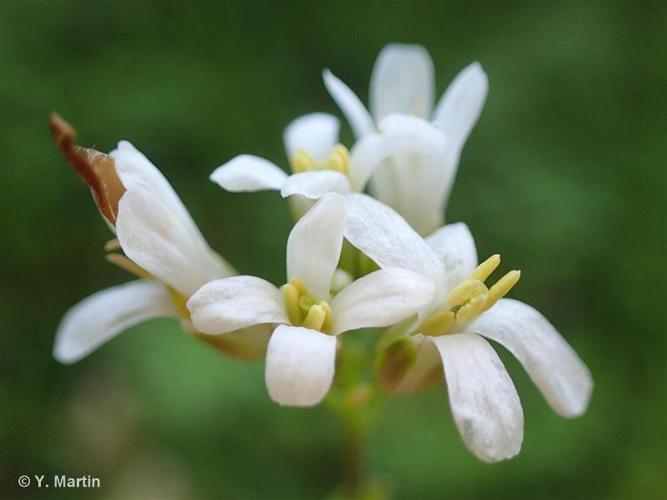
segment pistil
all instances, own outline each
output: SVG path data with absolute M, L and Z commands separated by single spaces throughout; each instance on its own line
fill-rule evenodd
M 297 278 L 293 278 L 286 284 L 281 287 L 283 295 L 286 311 L 291 324 L 297 326 L 301 326 L 326 333 L 331 327 L 332 323 L 332 310 L 330 306 L 326 301 L 320 300 L 309 292 L 303 281 Z

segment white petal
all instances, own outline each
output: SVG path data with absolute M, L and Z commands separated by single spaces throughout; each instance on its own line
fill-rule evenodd
M 276 328 L 269 342 L 267 354 L 265 378 L 270 397 L 279 404 L 293 406 L 311 406 L 317 404 L 326 396 L 332 383 L 334 374 L 337 343 L 336 337 L 305 328 L 280 325 Z
M 498 303 L 468 326 L 466 330 L 475 332 L 496 341 L 508 349 L 522 364 L 533 381 L 541 391 L 553 409 L 560 415 L 566 417 L 577 417 L 586 411 L 593 385 L 592 379 L 588 369 L 572 348 L 542 314 L 526 304 L 512 299 L 501 299 Z
M 393 325 L 415 314 L 422 308 L 432 301 L 435 286 L 428 279 L 411 271 L 397 268 L 387 268 L 367 275 L 357 280 L 342 290 L 332 301 L 333 319 L 332 333 L 337 334 L 360 328 L 373 327 L 383 327 Z
M 281 293 L 276 287 L 267 281 L 253 276 L 236 276 L 229 278 L 213 281 L 200 288 L 188 301 L 187 306 L 191 314 L 192 323 L 199 331 L 209 334 L 221 334 L 230 332 L 254 325 L 272 323 L 287 323 L 288 321 Z
M 103 290 L 90 296 L 71 308 L 67 313 L 59 326 L 53 352 L 54 357 L 61 363 L 72 363 L 84 357 L 112 338 L 135 325 L 152 318 L 164 316 L 179 316 L 168 293 L 164 287 L 156 283 L 139 280 Z
M 398 211 L 416 231 L 425 236 L 442 224 L 445 203 L 453 178 L 454 170 L 448 167 L 446 160 L 447 144 L 444 134 L 430 123 L 417 117 L 401 115 L 391 115 L 382 120 L 380 127 L 381 132 L 393 146 L 392 156 L 374 171 L 370 191 L 379 199 Z
M 480 64 L 476 62 L 464 68 L 450 84 L 440 101 L 434 114 L 435 121 L 446 136 L 454 164 L 458 163 L 458 157 L 462 148 L 479 116 L 485 101 L 488 90 L 488 79 Z
M 120 141 L 115 149 L 109 154 L 113 158 L 117 174 L 127 191 L 138 189 L 148 190 L 161 200 L 161 203 L 168 207 L 170 212 L 184 223 L 194 226 L 191 216 L 170 184 L 157 167 L 128 141 Z
M 425 117 L 430 116 L 433 104 L 434 85 L 433 64 L 427 50 L 423 47 L 418 45 L 396 44 L 388 44 L 379 54 L 372 73 L 370 89 L 370 111 L 377 122 L 390 113 L 400 113 Z
M 396 144 L 391 137 L 382 134 L 372 133 L 359 140 L 351 150 L 350 159 L 350 182 L 352 186 L 352 190 L 358 192 L 363 192 L 364 188 L 375 169 L 396 150 Z
M 331 192 L 342 193 L 348 193 L 350 190 L 350 184 L 346 176 L 339 172 L 331 170 L 319 170 L 317 171 L 310 171 L 292 175 L 287 179 L 281 191 L 282 197 L 288 197 L 294 195 L 300 195 L 310 199 L 318 199 Z
M 223 165 L 217 168 L 210 176 L 210 180 L 216 183 L 226 190 L 233 192 L 250 192 L 264 190 L 280 190 L 288 176 L 284 171 L 274 164 L 262 158 L 250 155 L 239 155 Z
M 447 225 L 439 229 L 430 235 L 426 240 L 429 246 L 438 256 L 443 263 L 447 272 L 448 284 L 448 288 L 451 289 L 457 285 L 471 274 L 476 268 L 478 264 L 477 252 L 474 239 L 468 227 L 465 223 L 460 222 Z
M 515 388 L 503 364 L 491 346 L 479 336 L 464 333 L 431 337 L 442 357 L 450 404 L 456 424 L 467 447 L 480 459 L 487 462 L 493 462 L 514 457 L 520 450 L 523 438 L 523 413 L 520 401 Z
M 285 130 L 283 137 L 286 150 L 289 160 L 293 157 L 297 150 L 301 150 L 305 151 L 313 157 L 316 161 L 321 162 L 326 161 L 329 157 L 338 141 L 339 129 L 340 125 L 338 119 L 333 115 L 322 113 L 312 113 L 297 118 L 290 123 Z
M 149 160 L 128 142 L 122 140 L 116 149 L 110 153 L 114 160 L 117 173 L 127 190 L 121 198 L 116 224 L 116 232 L 122 248 L 129 258 L 165 283 L 187 296 L 207 281 L 232 274 L 234 270 L 211 250 L 185 207 L 167 180 Z
M 300 278 L 315 296 L 324 300 L 328 298 L 331 282 L 339 260 L 342 246 L 345 211 L 342 196 L 330 194 L 323 198 L 300 219 L 293 228 L 289 236 L 287 246 L 287 279 Z
M 347 85 L 334 75 L 328 69 L 323 71 L 323 78 L 325 86 L 329 93 L 343 113 L 348 121 L 356 138 L 359 139 L 366 135 L 375 131 L 375 125 L 370 115 L 358 97 Z
M 399 148 L 415 152 L 423 150 L 434 150 L 439 153 L 443 152 L 447 144 L 447 138 L 443 132 L 435 126 L 426 120 L 419 117 L 402 114 L 391 114 L 383 118 L 379 125 L 379 129 L 383 134 L 391 136 L 393 141 L 399 141 L 401 144 Z
M 410 270 L 429 278 L 438 284 L 444 275 L 444 268 L 437 257 L 424 241 L 406 222 L 401 216 L 392 209 L 378 201 L 364 194 L 351 194 L 345 196 L 346 216 L 345 230 L 344 234 L 351 244 L 361 250 L 378 264 L 382 268 L 396 267 Z
M 124 194 L 119 203 L 119 210 L 116 223 L 117 237 L 124 252 L 130 259 L 164 283 L 169 284 L 187 298 L 206 282 L 232 274 L 233 270 L 212 251 L 190 219 L 184 219 L 172 210 L 173 206 L 168 204 L 153 191 L 143 187 L 135 187 Z

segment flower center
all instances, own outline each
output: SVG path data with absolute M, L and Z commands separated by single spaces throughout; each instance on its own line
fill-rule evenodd
M 485 285 L 485 281 L 500 264 L 500 255 L 496 254 L 489 258 L 477 267 L 473 273 L 459 284 L 449 293 L 446 305 L 427 318 L 420 326 L 418 330 L 425 335 L 438 336 L 456 331 L 458 327 L 465 325 L 493 306 L 498 300 L 507 294 L 518 281 L 521 273 L 517 270 L 510 271 L 489 288 Z
M 332 310 L 329 304 L 325 301 L 319 299 L 310 293 L 303 281 L 297 278 L 291 278 L 289 282 L 281 287 L 288 317 L 292 325 L 297 326 L 301 326 L 322 332 L 326 332 L 331 328 L 332 320 Z
M 323 162 L 317 162 L 306 150 L 297 150 L 291 159 L 291 168 L 294 173 L 299 173 L 316 170 L 331 170 L 339 172 L 347 176 L 349 172 L 350 155 L 347 148 L 339 143 L 334 148 L 328 159 Z

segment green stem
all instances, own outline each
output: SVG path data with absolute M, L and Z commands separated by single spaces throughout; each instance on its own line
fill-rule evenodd
M 344 489 L 346 498 L 354 499 L 360 498 L 363 488 L 366 483 L 366 426 L 358 408 L 349 408 L 343 415 L 345 439 Z

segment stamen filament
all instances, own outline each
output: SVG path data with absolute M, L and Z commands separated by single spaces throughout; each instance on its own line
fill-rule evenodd
M 107 252 L 111 252 L 113 251 L 120 250 L 121 248 L 119 241 L 115 238 L 106 242 L 104 246 L 104 250 Z
M 131 273 L 140 278 L 148 280 L 153 280 L 154 276 L 124 255 L 114 253 L 105 255 L 106 260 L 114 264 L 122 269 Z
M 181 294 L 170 286 L 166 286 L 167 290 L 175 306 L 181 315 L 183 320 L 184 319 L 190 320 L 190 313 L 186 305 L 187 299 Z
M 432 315 L 424 321 L 419 328 L 419 332 L 425 335 L 434 336 L 442 335 L 448 333 L 455 324 L 455 312 L 448 310 L 441 310 Z

